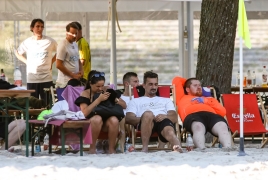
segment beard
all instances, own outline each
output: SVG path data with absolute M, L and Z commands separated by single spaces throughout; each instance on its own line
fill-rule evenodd
M 157 90 L 155 89 L 151 89 L 149 94 L 152 96 L 156 95 Z
M 201 97 L 202 95 L 202 91 L 198 91 L 193 95 L 196 96 Z

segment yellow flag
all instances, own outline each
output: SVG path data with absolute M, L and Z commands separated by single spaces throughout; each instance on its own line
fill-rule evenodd
M 239 25 L 238 23 L 239 29 L 239 36 L 243 38 L 245 42 L 246 48 L 247 46 L 250 50 L 251 48 L 250 36 L 249 31 L 247 19 L 247 16 L 244 3 L 244 0 L 239 0 L 239 8 L 238 17 Z

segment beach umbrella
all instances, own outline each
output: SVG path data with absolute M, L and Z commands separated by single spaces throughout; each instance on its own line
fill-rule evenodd
M 239 35 L 240 39 L 239 38 L 240 43 L 239 48 L 239 56 L 240 76 L 240 86 L 239 84 L 240 90 L 240 145 L 239 156 L 245 156 L 246 154 L 244 150 L 244 136 L 243 125 L 244 121 L 243 108 L 243 80 L 242 82 L 243 76 L 243 40 L 244 42 L 246 47 L 250 49 L 251 47 L 251 45 L 249 31 L 248 25 L 246 12 L 244 2 L 244 0 L 239 0 L 238 22 Z

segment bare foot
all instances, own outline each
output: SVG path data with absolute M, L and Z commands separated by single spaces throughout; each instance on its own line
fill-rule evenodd
M 174 145 L 173 148 L 173 150 L 178 152 L 183 153 L 183 152 L 182 148 L 178 145 Z
M 143 152 L 148 153 L 148 148 L 142 148 L 141 152 Z
M 89 152 L 87 153 L 92 154 L 96 154 L 96 149 L 94 148 L 89 148 Z

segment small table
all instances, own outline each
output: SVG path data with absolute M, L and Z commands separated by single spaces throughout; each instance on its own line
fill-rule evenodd
M 253 92 L 253 87 L 243 87 L 243 91 L 244 93 L 248 93 L 249 94 Z M 240 91 L 240 87 L 238 86 L 232 86 L 231 88 L 231 92 L 239 92 Z
M 5 148 L 7 151 L 8 147 L 8 116 L 9 118 L 8 108 L 11 107 L 25 112 L 26 128 L 26 136 L 25 140 L 26 150 L 26 157 L 30 156 L 29 155 L 29 151 L 28 147 L 29 143 L 29 104 L 29 97 L 32 95 L 30 94 L 36 91 L 34 90 L 0 90 L 0 101 L 1 101 L 3 105 L 0 105 L 0 110 L 4 113 L 6 118 L 5 121 Z M 11 98 L 16 98 L 18 97 L 22 97 L 26 98 L 26 106 L 27 107 L 23 108 L 15 105 L 16 101 L 17 103 L 16 99 L 13 100 L 15 101 L 11 101 L 10 102 Z

